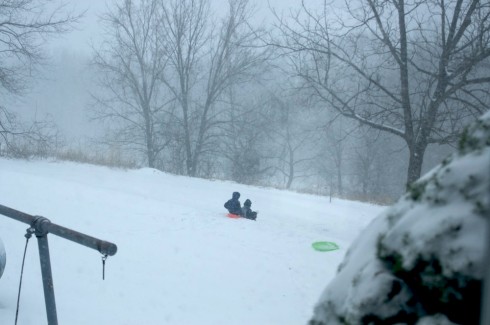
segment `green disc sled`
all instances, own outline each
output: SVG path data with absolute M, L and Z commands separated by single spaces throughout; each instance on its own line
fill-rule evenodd
M 321 241 L 317 242 L 312 243 L 312 246 L 315 250 L 324 252 L 329 251 L 331 251 L 339 249 L 339 247 L 336 243 L 332 242 Z

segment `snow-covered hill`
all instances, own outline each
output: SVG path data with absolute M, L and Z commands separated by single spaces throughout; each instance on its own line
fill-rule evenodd
M 350 243 L 383 208 L 367 204 L 338 200 L 329 203 L 328 198 L 236 184 L 231 182 L 211 181 L 170 175 L 151 169 L 132 170 L 128 171 L 80 164 L 43 161 L 0 160 L 0 204 L 35 215 L 43 215 L 55 223 L 118 244 L 118 253 L 106 261 L 106 280 L 102 282 L 102 261 L 98 252 L 54 236 L 49 237 L 59 324 L 304 324 L 311 318 L 314 306 L 325 286 L 334 275 Z M 7 264 L 0 282 L 0 324 L 13 324 L 22 256 L 25 242 L 26 225 L 0 215 L 0 236 L 3 240 L 7 254 Z M 46 319 L 37 245 L 35 238 L 29 242 L 22 290 L 19 324 L 46 324 Z M 252 209 L 259 210 L 258 221 L 226 218 L 223 203 L 230 198 L 233 191 L 240 191 L 242 203 L 247 197 L 253 201 Z M 338 251 L 323 253 L 311 249 L 311 243 L 320 240 L 334 241 L 341 247 Z

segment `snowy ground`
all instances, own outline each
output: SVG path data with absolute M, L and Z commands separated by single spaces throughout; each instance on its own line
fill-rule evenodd
M 35 215 L 43 215 L 54 223 L 118 244 L 118 253 L 106 261 L 106 280 L 102 282 L 102 261 L 98 252 L 52 235 L 49 239 L 59 324 L 304 324 L 310 319 L 315 304 L 340 263 L 348 246 L 360 232 L 383 208 L 367 204 L 338 200 L 329 203 L 328 198 L 236 184 L 231 182 L 212 181 L 169 175 L 150 169 L 127 171 L 81 164 L 40 161 L 31 162 L 0 159 L 0 204 Z M 0 236 L 3 240 L 7 255 L 7 264 L 0 282 L 0 324 L 14 324 L 16 299 L 27 225 L 0 215 Z M 46 324 L 46 319 L 37 245 L 35 237 L 29 242 L 22 290 L 19 324 Z M 258 222 L 226 218 L 223 205 L 233 191 L 241 192 L 241 203 L 248 197 L 253 201 L 252 209 L 259 210 Z M 311 242 L 324 240 L 338 243 L 341 250 L 324 253 L 313 251 Z

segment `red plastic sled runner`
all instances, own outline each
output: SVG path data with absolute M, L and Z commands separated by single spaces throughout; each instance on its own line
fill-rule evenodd
M 241 216 L 234 214 L 228 213 L 226 216 L 230 218 L 237 219 L 237 218 L 241 218 Z

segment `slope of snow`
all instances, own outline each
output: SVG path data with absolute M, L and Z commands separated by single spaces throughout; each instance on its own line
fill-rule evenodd
M 383 208 L 367 204 L 338 200 L 329 203 L 328 198 L 284 191 L 239 185 L 231 182 L 213 181 L 170 175 L 149 168 L 129 171 L 80 164 L 43 161 L 0 160 L 0 204 L 28 213 L 49 218 L 52 222 L 118 244 L 118 253 L 113 257 L 109 257 L 106 264 L 106 280 L 102 282 L 102 261 L 98 252 L 52 235 L 48 236 L 49 240 L 59 324 L 298 324 L 307 322 L 313 313 L 313 308 L 325 286 L 334 275 L 350 243 Z M 7 255 L 7 264 L 0 282 L 0 325 L 14 322 L 19 277 L 27 225 L 0 215 L 0 233 Z M 29 243 L 22 289 L 19 324 L 46 324 L 46 318 L 37 244 L 34 236 Z M 258 221 L 226 218 L 223 205 L 235 190 L 242 194 L 240 201 L 251 198 L 253 210 L 259 210 Z M 325 253 L 315 252 L 310 243 L 320 240 L 335 241 L 341 250 Z

